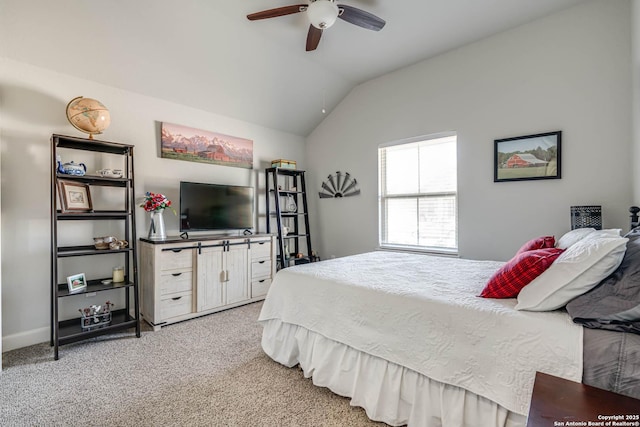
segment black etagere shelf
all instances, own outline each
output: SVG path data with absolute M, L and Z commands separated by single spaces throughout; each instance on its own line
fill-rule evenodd
M 88 294 L 112 290 L 114 289 L 131 287 L 135 285 L 125 277 L 125 281 L 118 283 L 113 283 L 107 284 L 101 283 L 105 280 L 112 279 L 107 277 L 100 279 L 96 279 L 87 281 L 87 288 L 79 292 L 70 293 L 68 289 L 68 285 L 66 283 L 62 284 L 63 283 L 58 284 L 58 297 L 60 298 L 79 295 Z
M 60 173 L 56 173 L 57 179 L 61 179 L 74 181 L 84 183 L 105 186 L 122 187 L 126 187 L 129 182 L 129 178 L 121 178 L 105 177 L 97 175 L 84 175 L 80 176 L 76 175 L 69 175 Z
M 139 326 L 139 319 L 130 316 L 125 308 L 120 310 L 115 310 L 111 312 L 111 322 L 107 325 L 87 331 L 82 329 L 79 319 L 72 319 L 59 322 L 58 329 L 59 336 L 58 341 L 58 345 L 64 345 L 84 340 L 106 334 L 110 334 L 133 328 Z
M 276 259 L 277 268 L 282 269 L 291 265 L 310 262 L 315 259 L 311 243 L 305 175 L 305 171 L 299 170 L 272 167 L 265 170 L 266 204 L 266 220 L 267 232 L 271 233 L 273 229 L 277 235 L 277 245 L 278 249 Z M 281 198 L 288 198 L 293 197 L 296 204 L 296 211 L 288 211 L 281 206 Z M 289 227 L 287 235 L 283 234 L 283 227 Z
M 59 346 L 102 335 L 134 329 L 137 337 L 141 337 L 138 280 L 135 217 L 133 145 L 53 134 L 51 138 L 51 165 L 52 170 L 51 177 L 51 344 L 54 348 L 54 359 L 59 359 Z M 128 247 L 116 249 L 98 249 L 93 245 L 62 246 L 58 242 L 58 222 L 75 221 L 108 221 L 122 221 L 124 232 L 122 239 L 128 242 Z M 124 209 L 119 210 L 89 210 L 82 212 L 66 212 L 58 207 L 58 183 L 61 180 L 85 184 L 90 188 L 99 187 L 115 187 L 122 188 Z M 74 300 L 67 297 L 100 293 L 108 291 L 124 292 L 125 308 L 110 311 L 109 321 L 90 328 L 82 328 L 81 317 L 69 319 L 60 319 L 61 304 L 73 304 Z M 71 293 L 66 283 L 59 283 L 59 263 L 62 259 L 76 257 L 87 257 L 87 265 L 95 266 L 107 259 L 100 256 L 108 254 L 121 257 L 125 280 L 121 282 L 112 282 L 110 277 L 87 277 L 87 286 L 80 291 Z M 106 177 L 98 175 L 75 175 L 60 173 L 56 163 L 60 149 L 87 151 L 121 156 L 124 164 L 122 177 Z M 88 241 L 92 241 L 94 236 L 85 236 Z M 84 307 L 71 307 L 79 309 Z
M 118 249 L 98 250 L 92 245 L 89 246 L 85 245 L 80 246 L 60 247 L 59 246 L 57 255 L 59 258 L 68 257 L 90 255 L 99 255 L 128 252 L 133 252 L 134 248 L 127 247 Z
M 114 211 L 96 211 L 84 213 L 62 213 L 58 210 L 56 213 L 56 218 L 59 220 L 85 220 L 89 219 L 100 220 L 100 219 L 109 220 L 126 219 L 132 215 L 132 212 Z

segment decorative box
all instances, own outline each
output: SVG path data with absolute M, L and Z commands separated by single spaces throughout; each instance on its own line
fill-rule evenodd
M 112 319 L 111 308 L 114 305 L 107 301 L 103 306 L 92 305 L 91 307 L 79 310 L 82 316 L 80 319 L 81 325 L 83 331 L 89 331 L 110 325 Z
M 288 169 L 297 169 L 296 162 L 297 161 L 281 159 L 276 159 L 278 160 L 272 160 L 271 165 L 271 167 L 281 168 Z

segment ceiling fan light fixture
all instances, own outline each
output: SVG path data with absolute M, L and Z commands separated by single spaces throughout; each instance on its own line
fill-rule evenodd
M 319 29 L 325 29 L 331 27 L 335 22 L 339 14 L 339 9 L 333 0 L 315 0 L 308 6 L 307 13 L 311 25 Z

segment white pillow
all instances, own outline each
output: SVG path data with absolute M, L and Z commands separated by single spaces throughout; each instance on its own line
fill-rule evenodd
M 560 238 L 556 244 L 556 247 L 562 249 L 566 249 L 578 242 L 586 238 L 615 237 L 619 237 L 622 229 L 611 229 L 597 230 L 593 228 L 577 228 L 566 233 Z
M 542 311 L 549 311 L 563 307 L 572 299 L 590 290 L 615 270 L 622 262 L 626 249 L 627 238 L 617 237 L 602 237 L 598 238 L 585 238 L 572 245 L 561 254 L 548 269 L 521 290 L 518 296 L 517 310 Z
M 566 249 L 579 241 L 583 239 L 592 232 L 596 231 L 595 228 L 578 228 L 565 233 L 557 242 L 555 247 L 562 249 Z
M 605 237 L 620 237 L 622 229 L 604 229 L 602 230 L 597 230 L 593 231 L 586 236 L 585 239 L 591 239 Z

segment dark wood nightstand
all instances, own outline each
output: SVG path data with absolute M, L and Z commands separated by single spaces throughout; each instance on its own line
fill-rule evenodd
M 550 375 L 537 372 L 535 380 L 527 427 L 556 427 L 579 426 L 640 426 L 640 400 Z

